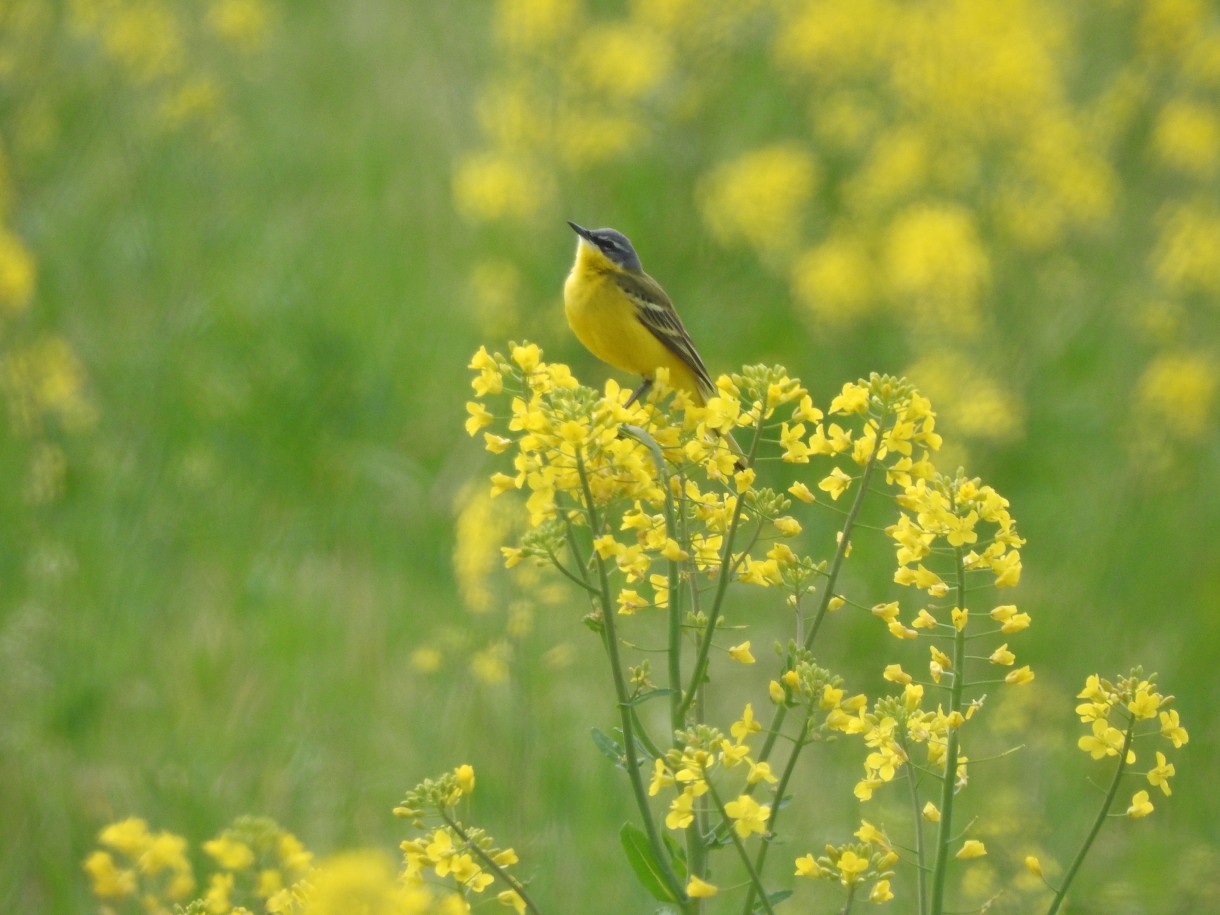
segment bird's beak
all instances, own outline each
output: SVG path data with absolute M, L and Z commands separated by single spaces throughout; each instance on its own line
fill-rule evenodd
M 568 225 L 580 236 L 586 240 L 592 243 L 591 230 L 585 228 L 573 222 L 568 221 Z

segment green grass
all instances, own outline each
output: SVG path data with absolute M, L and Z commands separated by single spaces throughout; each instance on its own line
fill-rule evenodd
M 579 623 L 583 604 L 545 616 L 505 688 L 478 687 L 456 659 L 430 679 L 411 670 L 410 652 L 442 627 L 494 632 L 495 622 L 468 617 L 448 571 L 454 494 L 485 465 L 461 431 L 469 355 L 484 339 L 465 306 L 463 276 L 485 245 L 517 257 L 533 280 L 524 332 L 595 381 L 605 373 L 568 338 L 556 304 L 573 243 L 563 220 L 623 221 L 676 296 L 707 304 L 687 315 L 713 366 L 779 360 L 806 379 L 823 402 L 852 374 L 897 366 L 883 326 L 834 344 L 792 333 L 782 287 L 749 264 L 712 251 L 693 222 L 679 231 L 655 222 L 666 207 L 688 213 L 670 176 L 617 169 L 601 185 L 574 189 L 548 231 L 527 240 L 481 236 L 458 223 L 449 206 L 451 158 L 473 141 L 472 94 L 486 64 L 477 6 L 361 3 L 286 5 L 268 50 L 235 85 L 233 141 L 219 150 L 188 134 L 149 139 L 131 99 L 121 91 L 83 98 L 66 91 L 58 143 L 23 170 L 15 224 L 39 259 L 39 296 L 21 331 L 63 334 L 84 361 L 100 422 L 90 433 L 62 438 L 71 466 L 64 497 L 47 507 L 24 504 L 15 484 L 0 495 L 0 903 L 6 911 L 81 912 L 91 907 L 79 864 L 105 822 L 133 814 L 201 842 L 243 812 L 271 815 L 320 853 L 364 844 L 392 848 L 404 834 L 389 809 L 421 777 L 469 761 L 480 774 L 477 815 L 502 844 L 516 846 L 550 911 L 644 911 L 617 850 L 617 827 L 631 815 L 624 785 L 587 738 L 590 726 L 613 726 L 609 680 L 548 671 L 536 658 L 556 640 L 578 645 L 577 670 L 597 666 L 597 643 Z M 1113 829 L 1083 879 L 1091 887 L 1126 867 L 1146 912 L 1157 912 L 1175 845 L 1213 842 L 1220 809 L 1209 774 L 1220 736 L 1212 701 L 1220 587 L 1213 555 L 1220 471 L 1214 446 L 1186 459 L 1177 478 L 1152 491 L 1128 473 L 1115 386 L 1138 352 L 1106 323 L 1106 301 L 1081 302 L 1052 367 L 1030 386 L 1028 437 L 981 457 L 977 470 L 1009 497 L 1029 543 L 1021 601 L 1036 618 L 1024 657 L 1060 697 L 1043 719 L 1075 740 L 1070 696 L 1090 671 L 1115 672 L 1139 660 L 1160 671 L 1193 737 L 1179 761 L 1175 793 L 1147 823 Z M 1082 829 L 1084 757 L 1073 753 L 1054 782 L 1036 787 L 1062 856 Z M 875 631 L 862 624 L 835 636 L 847 671 L 877 670 Z M 0 465 L 9 481 L 20 479 L 27 445 L 5 430 Z

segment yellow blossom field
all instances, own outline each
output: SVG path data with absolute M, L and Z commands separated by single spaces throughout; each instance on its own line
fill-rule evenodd
M 0 900 L 5 911 L 66 913 L 627 912 L 1175 913 L 1220 911 L 1217 667 L 1220 648 L 1220 5 L 1210 0 L 461 0 L 456 3 L 281 0 L 0 0 L 0 700 Z M 717 387 L 705 404 L 666 389 L 627 403 L 638 381 L 595 360 L 566 325 L 562 289 L 578 241 L 566 221 L 621 230 L 674 302 Z

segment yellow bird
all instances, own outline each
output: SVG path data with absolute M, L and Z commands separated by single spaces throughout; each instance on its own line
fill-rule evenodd
M 563 286 L 566 317 L 577 338 L 598 358 L 616 368 L 643 377 L 643 383 L 632 393 L 628 406 L 651 389 L 658 368 L 668 368 L 671 387 L 689 393 L 697 404 L 704 405 L 717 390 L 667 294 L 657 281 L 643 271 L 639 257 L 626 236 L 612 228 L 590 229 L 568 222 L 579 237 L 575 262 Z

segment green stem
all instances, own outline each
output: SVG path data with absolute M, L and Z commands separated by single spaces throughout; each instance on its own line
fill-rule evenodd
M 854 528 L 869 490 L 872 477 L 879 462 L 879 455 L 889 417 L 884 415 L 879 419 L 874 449 L 865 465 L 851 506 L 846 515 L 837 547 L 827 576 L 827 580 L 810 628 L 804 640 L 804 647 L 811 650 L 818 631 L 828 611 L 829 604 L 834 596 L 834 589 L 848 553 Z
M 951 728 L 947 734 L 944 772 L 942 779 L 940 814 L 935 863 L 933 868 L 930 911 L 935 915 L 942 915 L 944 908 L 944 896 L 950 855 L 949 848 L 953 840 L 952 825 L 957 765 L 959 753 L 958 728 Z M 956 630 L 953 648 L 952 686 L 950 691 L 949 716 L 960 711 L 965 684 L 964 677 L 964 667 L 966 651 L 966 639 L 963 630 Z M 965 607 L 966 588 L 963 556 L 961 548 L 955 549 L 957 607 Z
M 1134 736 L 1135 718 L 1131 716 L 1124 738 L 1123 745 L 1118 755 L 1118 764 L 1103 803 L 1085 840 L 1065 875 L 1063 883 L 1048 908 L 1047 915 L 1055 915 L 1059 910 L 1074 879 L 1108 815 L 1116 795 L 1126 763 L 1127 756 Z
M 524 886 L 496 862 L 478 843 L 471 840 L 460 824 L 441 808 L 440 813 L 442 818 L 465 844 L 468 849 L 499 879 L 517 893 L 529 911 L 537 915 L 541 915 L 541 911 L 532 900 Z
M 809 728 L 809 722 L 807 718 L 801 729 L 801 736 L 794 745 L 784 770 L 776 786 L 775 799 L 767 823 L 767 834 L 772 836 L 780 809 L 780 801 L 784 798 L 787 785 L 790 781 L 794 772 L 796 762 L 803 748 L 809 744 L 806 738 Z M 754 868 L 760 875 L 764 869 L 767 856 L 771 845 L 771 841 L 764 841 L 761 845 L 755 859 Z M 747 895 L 746 903 L 743 909 L 744 915 L 748 915 L 752 912 L 756 889 L 752 886 Z M 750 793 L 748 788 L 746 794 Z
M 604 559 L 594 551 L 599 587 L 598 591 L 603 620 L 603 640 L 609 659 L 622 729 L 626 769 L 634 795 L 654 857 L 662 870 L 662 874 L 675 899 L 687 909 L 686 894 L 671 866 L 669 855 L 661 840 L 652 815 L 636 752 L 635 721 L 622 666 L 607 567 Z M 585 504 L 585 509 L 591 530 L 595 532 L 601 529 L 582 454 L 578 451 L 576 456 L 577 468 Z
M 732 819 L 728 814 L 719 796 L 711 782 L 705 776 L 704 780 L 708 787 L 710 796 L 732 840 L 740 858 L 748 871 L 752 888 L 751 893 L 757 893 L 765 911 L 774 915 L 773 910 L 758 872 L 751 861 L 742 841 L 733 825 Z
M 845 562 L 855 528 L 878 461 L 878 451 L 874 450 L 866 463 L 851 506 L 846 514 L 836 551 L 827 574 L 825 586 L 817 607 L 813 622 L 804 640 L 804 647 L 810 650 L 822 622 L 828 612 L 829 604 L 834 595 L 834 588 Z M 758 756 L 759 762 L 768 760 L 778 737 L 787 713 L 787 707 L 781 703 L 776 708 L 771 722 L 767 730 L 767 736 Z M 879 419 L 877 441 L 880 442 L 884 434 L 887 417 Z
M 689 686 L 677 707 L 676 714 L 680 721 L 684 719 L 698 693 L 698 689 L 706 672 L 711 644 L 720 613 L 727 587 L 734 570 L 732 559 L 732 548 L 745 502 L 744 496 L 739 494 L 727 532 L 721 556 L 716 590 L 712 606 L 709 610 L 707 621 L 698 644 L 694 670 L 689 682 Z
M 923 816 L 919 802 L 918 787 L 915 780 L 915 771 L 910 761 L 910 755 L 905 733 L 900 738 L 904 754 L 907 758 L 906 768 L 915 828 L 915 845 L 920 915 L 927 915 L 928 898 L 927 893 L 927 873 L 925 857 Z

